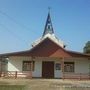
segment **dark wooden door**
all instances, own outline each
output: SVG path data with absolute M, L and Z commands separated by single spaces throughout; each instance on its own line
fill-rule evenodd
M 45 78 L 54 78 L 54 62 L 50 61 L 43 61 L 42 64 L 42 77 Z

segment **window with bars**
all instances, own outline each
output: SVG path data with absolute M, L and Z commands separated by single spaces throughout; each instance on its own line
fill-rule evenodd
M 35 63 L 34 61 L 23 61 L 23 71 L 34 71 Z
M 64 72 L 74 72 L 74 62 L 64 62 Z

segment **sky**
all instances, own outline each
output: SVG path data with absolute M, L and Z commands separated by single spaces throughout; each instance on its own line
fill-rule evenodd
M 48 12 L 48 7 L 51 7 L 51 10 L 50 10 L 52 22 L 55 33 L 56 36 L 64 42 L 67 47 L 66 48 L 66 49 L 74 51 L 83 52 L 83 47 L 84 47 L 86 42 L 89 41 L 90 41 L 90 0 L 0 0 L 0 53 L 7 53 L 11 52 L 22 51 L 27 50 L 31 48 L 31 44 L 40 37 L 41 37 L 44 30 L 44 27 L 45 25 Z

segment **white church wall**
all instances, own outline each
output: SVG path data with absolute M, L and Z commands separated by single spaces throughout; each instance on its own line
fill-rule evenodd
M 10 57 L 8 60 L 8 71 L 17 71 L 22 72 L 22 67 L 23 61 L 30 61 L 32 59 L 29 57 L 18 57 L 12 56 L 14 57 Z M 35 61 L 35 68 L 33 72 L 32 71 L 32 76 L 35 77 L 41 77 L 42 75 L 42 62 L 40 61 Z
M 61 70 L 56 70 L 56 66 L 55 66 L 58 62 L 59 63 L 61 64 L 61 60 L 60 59 L 56 59 L 44 58 L 37 58 L 33 61 L 35 61 L 35 68 L 33 72 L 32 71 L 32 76 L 35 77 L 42 77 L 42 62 L 45 61 L 54 61 L 54 76 L 56 78 L 62 78 L 62 70 L 60 69 Z M 73 58 L 75 59 L 66 59 L 63 61 L 68 62 L 75 62 L 75 73 L 90 73 L 90 67 L 89 69 L 90 65 L 90 61 L 86 59 L 77 59 Z M 26 60 L 27 61 L 31 60 L 31 58 L 29 57 L 18 57 L 12 56 L 14 57 L 10 57 L 8 60 L 8 71 L 18 71 L 22 72 L 22 62 Z
M 70 58 L 66 59 L 65 58 L 64 62 L 74 62 L 74 70 L 75 72 L 73 73 L 77 73 L 80 74 L 78 73 L 86 74 L 90 72 L 90 60 L 89 60 L 85 58 L 72 58 L 68 59 Z
M 90 73 L 90 60 L 84 59 L 80 60 L 76 60 L 75 63 L 75 73 L 86 73 L 84 74 L 89 73 Z

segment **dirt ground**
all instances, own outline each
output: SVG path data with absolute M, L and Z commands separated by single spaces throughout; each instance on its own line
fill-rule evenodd
M 84 88 L 89 88 L 87 89 L 80 89 L 81 90 L 90 90 L 90 80 L 86 81 L 88 80 L 81 80 L 83 81 L 75 80 L 68 80 L 54 79 L 0 79 L 0 85 L 25 85 L 27 89 L 28 90 L 70 90 L 68 89 L 64 89 L 66 88 L 70 88 L 74 87 L 77 88 L 75 87 L 79 88 L 77 87 L 81 88 L 79 87 L 83 88 L 86 87 Z M 72 90 L 76 90 L 76 89 L 70 89 Z M 78 89 L 77 90 L 80 90 Z

